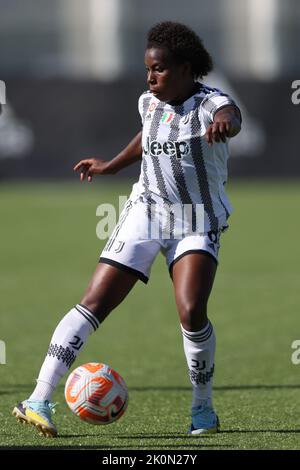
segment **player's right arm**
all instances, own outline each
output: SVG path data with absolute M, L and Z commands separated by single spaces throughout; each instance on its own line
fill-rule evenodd
M 136 162 L 142 158 L 142 131 L 140 131 L 120 153 L 116 157 L 109 161 L 102 160 L 97 158 L 91 158 L 82 160 L 75 165 L 74 170 L 80 172 L 80 180 L 83 181 L 86 177 L 90 183 L 92 180 L 92 176 L 95 174 L 107 175 L 116 173 L 122 169 Z

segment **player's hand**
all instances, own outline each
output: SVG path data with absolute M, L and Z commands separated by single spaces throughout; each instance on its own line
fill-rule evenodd
M 231 120 L 229 119 L 225 119 L 227 120 L 223 120 L 215 122 L 209 126 L 205 135 L 206 141 L 207 139 L 208 144 L 212 145 L 214 141 L 215 142 L 219 142 L 221 141 L 225 143 L 226 142 L 226 138 L 230 136 L 231 134 Z
M 215 114 L 214 121 L 208 128 L 205 137 L 209 145 L 211 145 L 215 142 L 226 142 L 226 137 L 233 137 L 239 133 L 241 129 L 241 117 L 240 113 L 237 108 L 231 105 L 227 105 Z
M 89 158 L 91 159 L 86 159 L 82 160 L 76 164 L 73 170 L 76 171 L 80 172 L 80 181 L 82 181 L 87 177 L 88 182 L 92 182 L 92 176 L 95 174 L 110 174 L 109 167 L 109 161 L 93 158 Z

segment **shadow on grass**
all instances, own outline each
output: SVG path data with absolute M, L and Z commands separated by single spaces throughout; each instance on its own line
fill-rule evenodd
M 118 433 L 116 434 L 108 434 L 100 436 L 103 438 L 124 439 L 124 440 L 129 439 L 133 440 L 144 439 L 183 439 L 189 442 L 197 438 L 199 442 L 199 437 L 195 436 L 193 437 L 186 434 L 164 434 L 160 433 L 150 434 L 142 434 L 140 433 L 128 435 L 124 435 L 124 433 Z M 83 434 L 80 436 L 77 434 L 59 434 L 59 439 L 64 439 L 80 437 L 87 437 L 94 438 L 98 436 L 94 434 Z M 211 438 L 215 438 L 215 435 L 208 435 L 202 436 L 205 440 Z
M 257 384 L 255 385 L 237 385 L 215 386 L 214 389 L 216 391 L 228 391 L 251 390 L 262 390 L 291 389 L 300 389 L 300 384 Z M 136 392 L 157 392 L 190 392 L 192 387 L 186 386 L 138 386 L 136 387 L 129 387 L 129 391 Z M 2 385 L 0 392 L 0 395 L 23 392 L 32 391 L 34 387 L 34 384 L 17 384 L 13 385 Z M 60 385 L 57 390 L 62 390 L 64 386 Z
M 234 429 L 230 430 L 223 430 L 219 433 L 221 434 L 225 434 L 224 433 L 228 434 L 232 434 L 237 433 L 237 434 L 242 433 L 240 434 L 247 433 L 285 433 L 287 434 L 300 433 L 300 429 L 266 429 L 252 430 L 254 429 L 249 430 L 237 429 Z
M 118 450 L 116 449 L 125 450 L 161 450 L 159 449 L 168 450 L 175 450 L 194 449 L 196 450 L 202 448 L 232 448 L 234 447 L 229 445 L 209 444 L 204 444 L 204 443 L 196 445 L 192 443 L 190 444 L 184 444 L 156 445 L 108 445 L 77 445 L 57 446 L 58 445 L 49 446 L 0 446 L 0 451 L 1 449 L 14 450 L 29 450 L 33 449 L 35 450 L 39 449 L 44 450 L 73 450 L 77 449 L 80 450 Z
M 285 384 L 287 385 L 279 384 L 270 385 L 266 384 L 259 384 L 255 385 L 239 385 L 217 386 L 214 387 L 214 391 L 225 391 L 248 390 L 257 390 L 262 389 L 260 390 L 285 389 L 300 389 L 300 384 L 292 385 L 294 384 Z M 158 391 L 165 392 L 176 391 L 174 392 L 181 391 L 185 391 L 190 392 L 192 388 L 188 386 L 184 387 L 169 386 L 155 387 L 147 386 L 149 387 L 129 387 L 129 391 L 143 392 L 146 391 Z

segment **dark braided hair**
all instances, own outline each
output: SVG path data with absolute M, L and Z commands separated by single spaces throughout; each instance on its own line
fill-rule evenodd
M 166 21 L 157 24 L 150 29 L 148 33 L 147 49 L 154 47 L 165 47 L 170 51 L 176 61 L 179 63 L 189 62 L 191 65 L 192 72 L 195 78 L 201 78 L 209 73 L 213 68 L 212 58 L 203 45 L 202 41 L 193 30 L 182 24 L 176 22 Z

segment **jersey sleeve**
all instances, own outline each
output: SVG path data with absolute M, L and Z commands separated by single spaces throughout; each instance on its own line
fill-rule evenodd
M 141 120 L 141 124 L 143 127 L 145 116 L 144 105 L 145 93 L 144 93 L 139 97 L 138 104 L 138 109 L 140 116 Z
M 235 102 L 232 97 L 218 90 L 219 91 L 214 91 L 208 94 L 202 102 L 200 107 L 202 116 L 206 124 L 209 125 L 213 123 L 214 117 L 217 112 L 226 106 L 230 105 L 235 107 L 239 116 L 241 121 L 241 113 L 239 108 Z

